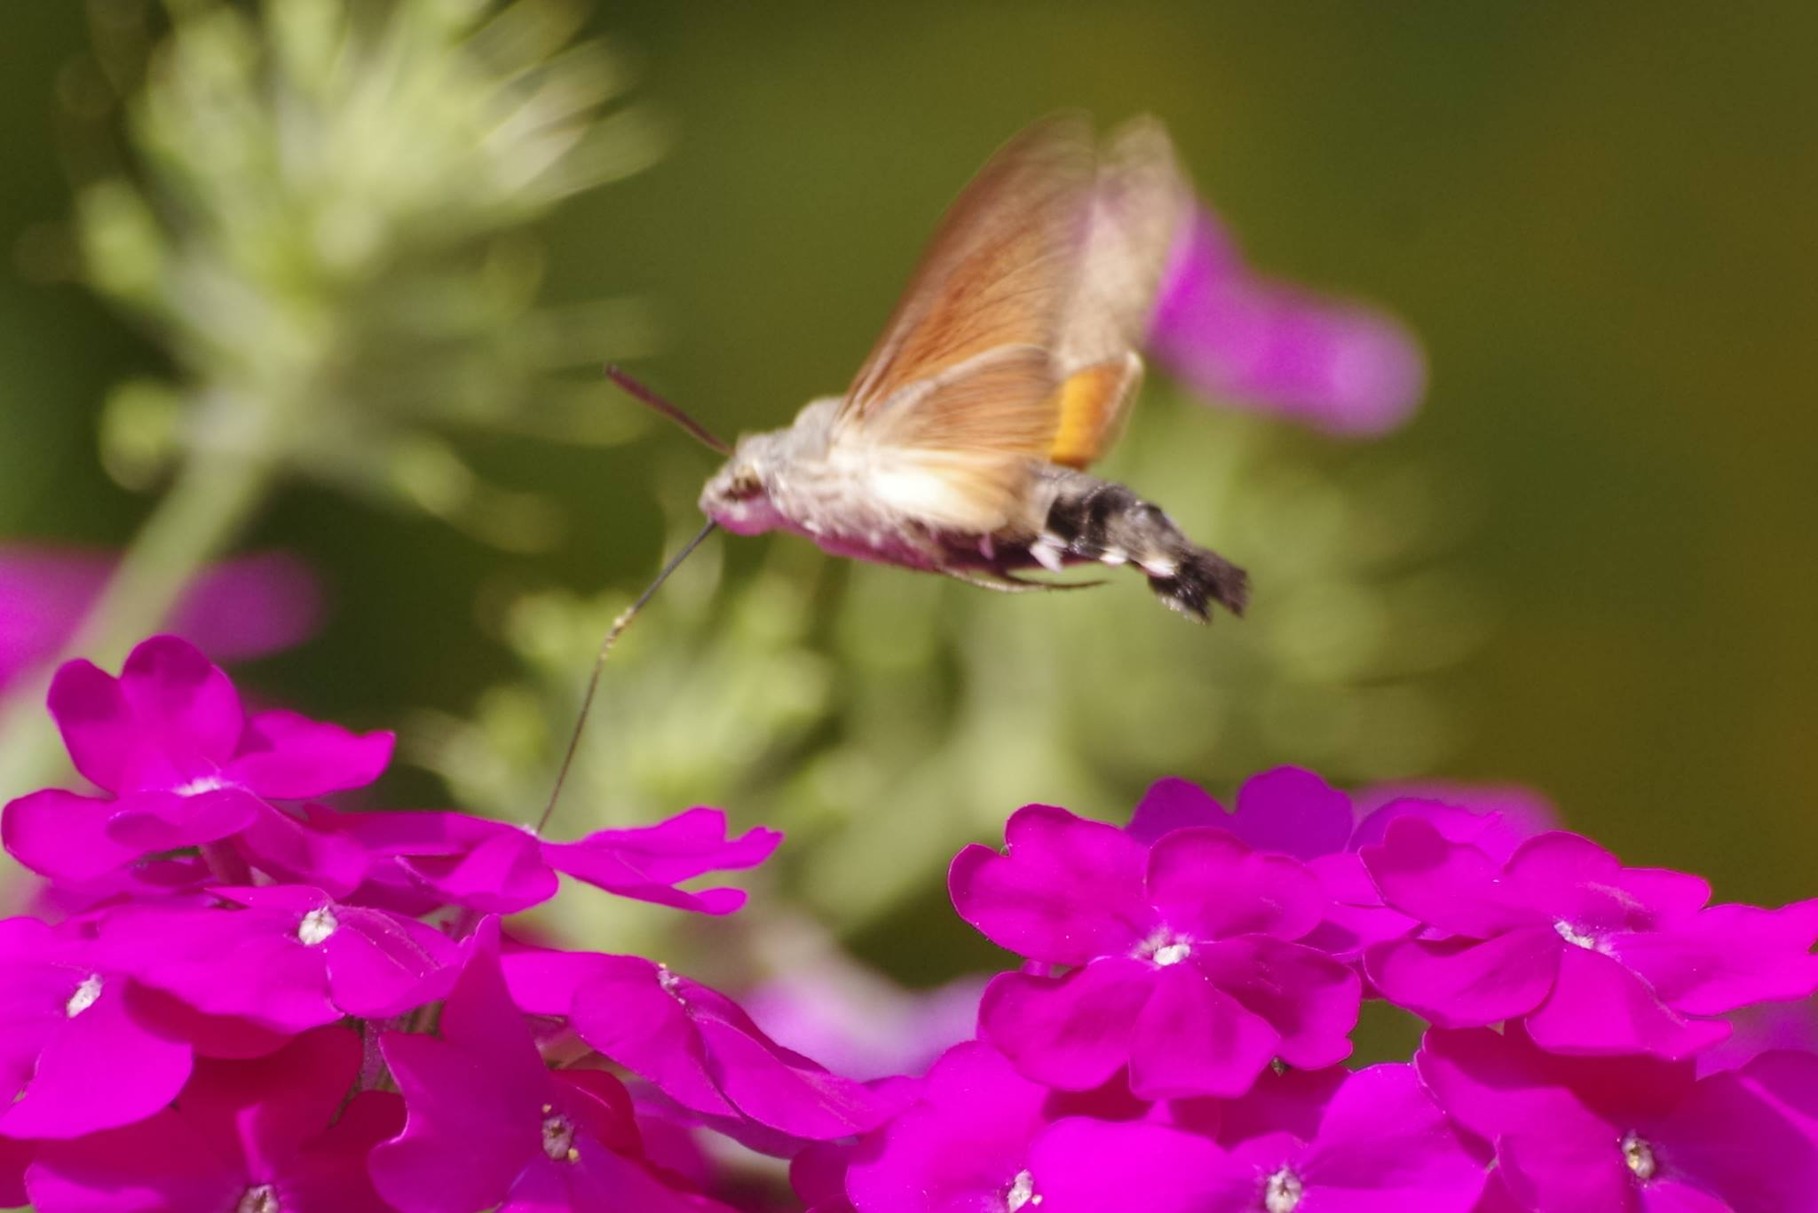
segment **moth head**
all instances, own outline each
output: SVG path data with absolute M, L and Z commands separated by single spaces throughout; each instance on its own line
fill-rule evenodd
M 756 534 L 776 528 L 783 521 L 771 499 L 766 471 L 770 461 L 766 443 L 772 436 L 766 433 L 741 437 L 732 455 L 703 488 L 699 503 L 703 512 L 726 529 L 738 534 Z
M 790 426 L 775 430 L 741 435 L 724 465 L 707 483 L 700 497 L 701 510 L 731 532 L 749 535 L 793 525 L 778 500 L 791 497 L 787 486 L 799 485 L 805 471 L 821 465 L 827 457 L 834 418 L 840 402 L 837 398 L 824 398 L 805 405 Z

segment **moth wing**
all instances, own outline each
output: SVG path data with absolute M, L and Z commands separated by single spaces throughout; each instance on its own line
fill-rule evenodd
M 891 421 L 875 432 L 868 426 L 844 433 L 834 442 L 838 457 L 852 462 L 878 501 L 933 528 L 971 534 L 989 534 L 1009 528 L 1033 529 L 1041 519 L 1028 516 L 1028 481 L 1053 438 L 1056 416 L 1054 402 L 1060 384 L 1051 351 L 1036 345 L 999 346 L 902 389 Z
M 1055 438 L 1046 457 L 1052 462 L 1082 469 L 1102 456 L 1115 440 L 1142 381 L 1142 362 L 1136 351 L 1143 344 L 1159 289 L 1178 235 L 1191 212 L 1192 192 L 1178 165 L 1171 141 L 1160 121 L 1145 117 L 1130 121 L 1111 138 L 1091 196 L 1085 245 L 1074 294 L 1064 317 L 1057 355 L 1064 379 Z
M 834 420 L 834 443 L 847 459 L 858 460 L 879 499 L 934 526 L 979 534 L 1040 524 L 1027 516 L 1027 482 L 1040 462 L 1085 464 L 1106 449 L 1140 380 L 1139 345 L 1186 197 L 1165 132 L 1153 120 L 1135 122 L 1113 141 L 1103 170 L 1098 165 L 1090 128 L 1080 119 L 1065 116 L 1036 125 L 1003 148 L 961 195 L 944 219 L 883 336 L 856 377 Z
M 919 385 L 957 371 L 1005 347 L 1057 349 L 1084 255 L 1094 179 L 1094 150 L 1090 128 L 1080 117 L 1062 116 L 1036 124 L 1001 149 L 964 190 L 943 219 L 885 330 L 847 391 L 836 422 L 841 427 L 895 440 L 926 435 L 934 428 L 917 415 L 932 398 Z M 998 429 L 981 420 L 969 428 L 968 439 L 1038 455 L 1045 449 L 1035 434 L 1053 435 L 1054 416 L 1004 416 Z M 1007 414 L 1052 412 L 1049 401 L 1017 398 L 1000 406 Z

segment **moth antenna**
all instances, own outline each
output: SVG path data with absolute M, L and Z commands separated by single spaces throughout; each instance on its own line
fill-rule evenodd
M 675 422 L 704 445 L 722 455 L 731 454 L 731 447 L 681 409 L 623 370 L 616 364 L 607 364 L 604 370 L 606 377 L 632 397 L 653 410 Z
M 601 642 L 585 689 L 578 716 L 546 805 L 536 825 L 535 832 L 540 837 L 552 816 L 576 755 L 601 678 L 604 666 L 615 643 L 661 586 L 716 528 L 717 523 L 710 518 L 699 532 L 686 543 L 665 565 L 649 585 L 614 621 Z

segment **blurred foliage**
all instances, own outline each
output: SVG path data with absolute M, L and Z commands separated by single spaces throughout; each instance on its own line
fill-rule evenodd
M 291 472 L 446 520 L 503 548 L 546 548 L 560 520 L 553 505 L 533 495 L 490 488 L 443 433 L 450 427 L 598 438 L 602 428 L 565 414 L 548 372 L 600 352 L 637 352 L 639 326 L 623 304 L 600 302 L 553 310 L 536 305 L 545 253 L 527 229 L 562 199 L 648 165 L 658 144 L 641 110 L 616 105 L 626 75 L 598 42 L 576 40 L 584 10 L 552 0 L 522 0 L 500 7 L 476 0 L 269 0 L 254 13 L 214 0 L 172 0 L 165 30 L 149 6 L 93 0 L 95 57 L 66 98 L 77 115 L 108 115 L 107 92 L 118 91 L 125 108 L 125 153 L 118 168 L 95 168 L 78 187 L 74 238 L 85 281 L 144 325 L 175 365 L 172 379 L 131 377 L 113 390 L 100 416 L 101 462 L 122 485 L 163 494 L 71 649 L 109 663 L 163 624 L 185 584 L 257 517 L 277 478 Z M 55 749 L 28 683 L 6 708 L 0 781 L 26 785 L 49 778 Z
M 524 0 L 501 9 L 473 0 L 403 0 L 349 6 L 341 0 L 268 0 L 257 18 L 223 3 L 177 3 L 170 36 L 153 51 L 129 105 L 130 168 L 81 187 L 76 232 L 91 283 L 148 325 L 180 369 L 180 384 L 130 379 L 111 396 L 102 418 L 102 459 L 130 488 L 155 485 L 181 449 L 219 460 L 262 460 L 457 522 L 496 544 L 545 546 L 552 522 L 546 503 L 489 490 L 429 424 L 498 430 L 521 427 L 566 438 L 623 435 L 546 378 L 549 370 L 640 350 L 642 324 L 630 304 L 608 300 L 554 310 L 535 306 L 546 251 L 524 231 L 564 198 L 645 167 L 657 153 L 657 133 L 641 109 L 612 106 L 627 85 L 626 70 L 598 41 L 575 42 L 583 10 L 550 0 Z M 103 26 L 103 61 L 114 44 L 151 37 Z
M 525 6 L 541 30 L 580 16 L 614 51 L 593 61 L 507 38 L 458 105 L 400 105 L 348 126 L 325 120 L 334 73 L 296 94 L 316 169 L 277 197 L 267 87 L 279 36 L 300 65 L 324 64 L 323 4 L 276 1 L 296 27 L 249 25 L 252 6 L 183 5 L 206 36 L 194 80 L 148 72 L 148 101 L 129 125 L 130 178 L 88 153 L 155 22 L 141 4 L 95 3 L 96 56 L 78 5 L 32 6 L 16 15 L 0 104 L 17 189 L 0 206 L 18 273 L 0 285 L 0 524 L 13 534 L 124 544 L 145 507 L 92 470 L 98 423 L 110 467 L 135 485 L 221 431 L 191 420 L 202 375 L 296 395 L 297 469 L 363 490 L 359 503 L 304 490 L 281 496 L 251 536 L 297 547 L 335 583 L 340 615 L 316 645 L 253 672 L 270 693 L 320 714 L 377 727 L 419 708 L 412 747 L 470 801 L 533 817 L 601 629 L 674 542 L 709 463 L 593 379 L 550 377 L 561 363 L 656 352 L 639 370 L 718 430 L 782 425 L 801 401 L 847 382 L 943 203 L 1001 138 L 1057 105 L 1165 117 L 1205 190 L 1264 270 L 1377 298 L 1410 318 L 1432 355 L 1434 393 L 1411 430 L 1368 448 L 1334 444 L 1263 421 L 1205 412 L 1155 381 L 1110 468 L 1258 574 L 1253 617 L 1202 631 L 1165 616 L 1132 577 L 1090 592 L 1005 599 L 901 572 L 843 566 L 790 539 L 713 542 L 641 619 L 608 671 L 586 765 L 565 802 L 566 831 L 708 801 L 791 828 L 787 879 L 849 927 L 894 914 L 897 941 L 947 936 L 933 875 L 959 838 L 989 838 L 1017 803 L 1044 798 L 1115 816 L 1151 776 L 1179 772 L 1224 788 L 1256 764 L 1294 759 L 1352 781 L 1426 773 L 1533 783 L 1633 862 L 1699 866 L 1727 898 L 1773 900 L 1809 893 L 1818 574 L 1809 375 L 1818 161 L 1802 153 L 1818 115 L 1818 11 L 1807 5 L 1344 4 L 1046 4 Z M 631 75 L 681 139 L 659 168 L 545 215 L 560 174 L 515 211 L 488 186 L 531 142 L 471 161 L 446 153 L 532 97 L 575 62 L 594 62 L 613 97 Z M 155 341 L 143 345 L 58 279 L 73 261 L 61 153 L 83 181 L 134 181 L 83 197 L 85 239 Z M 531 497 L 557 502 L 573 525 L 547 552 L 507 552 L 369 500 L 407 500 L 520 549 L 553 539 Z M 232 305 L 199 288 L 228 273 L 311 301 L 295 313 Z M 607 177 L 649 158 L 652 127 L 611 102 L 606 129 L 626 138 Z M 440 46 L 467 45 L 471 6 L 422 3 Z M 296 333 L 335 333 L 333 375 L 296 369 Z M 644 438 L 608 449 L 526 441 L 524 431 Z M 377 47 L 393 4 L 375 4 L 342 37 Z M 386 256 L 360 255 L 362 229 L 402 238 Z M 659 327 L 622 302 L 588 309 L 601 294 L 652 300 Z M 404 773 L 391 800 L 447 794 Z M 393 112 L 429 130 L 420 143 L 384 129 Z M 144 211 L 143 190 L 202 176 Z M 461 255 L 424 254 L 437 233 L 458 235 Z M 411 181 L 366 193 L 391 168 Z

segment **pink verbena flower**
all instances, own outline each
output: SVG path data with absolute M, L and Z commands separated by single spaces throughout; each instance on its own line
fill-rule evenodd
M 454 903 L 481 913 L 516 913 L 546 901 L 558 891 L 558 872 L 622 897 L 713 915 L 733 913 L 745 903 L 746 892 L 734 888 L 680 889 L 678 884 L 712 872 L 753 868 L 766 861 L 783 839 L 782 833 L 758 826 L 732 838 L 725 813 L 717 809 L 697 806 L 651 826 L 600 830 L 572 842 L 546 842 L 524 827 L 451 812 L 369 812 L 314 816 L 327 828 L 357 841 L 373 861 L 364 893 L 402 909 Z
M 1256 851 L 1222 828 L 1194 827 L 1170 830 L 1148 845 L 1115 827 L 1079 818 L 1061 809 L 1037 805 L 1020 809 L 1008 822 L 1004 854 L 974 844 L 955 857 L 948 884 L 958 913 L 996 943 L 1041 964 L 1069 967 L 1061 977 L 1032 971 L 1000 975 L 989 984 L 980 1009 L 980 1033 L 1031 1079 L 1071 1091 L 1098 1087 L 1127 1066 L 1130 1086 L 1139 1098 L 1241 1094 L 1273 1058 L 1313 1070 L 1348 1057 L 1360 999 L 1360 979 L 1348 966 L 1301 942 L 1323 919 L 1328 901 L 1315 875 L 1291 856 Z
M 964 1043 L 948 1051 L 930 1071 L 913 1106 L 857 1145 L 846 1170 L 845 1188 L 857 1213 L 946 1213 L 961 1210 L 1019 1213 L 1091 1213 L 1116 1208 L 1185 1213 L 1205 1209 L 1222 1154 L 1210 1140 L 1161 1124 L 1066 1116 L 1047 1087 L 1022 1077 L 1006 1059 L 982 1043 Z
M 1394 429 L 1410 417 L 1425 393 L 1426 365 L 1419 344 L 1408 328 L 1382 311 L 1359 304 L 1339 302 L 1263 278 L 1245 264 L 1226 228 L 1209 210 L 1201 209 L 1177 243 L 1153 317 L 1149 345 L 1162 364 L 1204 394 L 1224 404 L 1278 413 L 1339 434 L 1373 435 Z
M 144 984 L 166 992 L 204 1014 L 233 1017 L 291 1034 L 351 1016 L 378 1018 L 399 1015 L 444 997 L 456 976 L 458 949 L 454 942 L 432 926 L 388 911 L 335 901 L 320 889 L 289 885 L 213 889 L 220 902 L 212 906 L 128 906 L 109 914 L 99 923 L 98 954 Z
M 1203 1213 L 1338 1213 L 1368 1213 L 1418 1209 L 1425 1213 L 1471 1213 L 1485 1185 L 1486 1167 L 1459 1137 L 1409 1064 L 1385 1064 L 1350 1073 L 1318 1112 L 1317 1128 L 1310 1132 L 1269 1131 L 1227 1145 L 1228 1154 L 1217 1163 L 1211 1192 L 1196 1208 Z
M 304 800 L 365 785 L 377 778 L 391 758 L 391 733 L 356 734 L 279 710 L 248 716 L 230 680 L 186 640 L 161 635 L 134 648 L 117 679 L 85 661 L 66 662 L 53 681 L 48 700 L 75 767 L 110 796 L 96 798 L 50 788 L 15 800 L 6 807 L 0 829 L 8 852 L 42 874 L 77 882 L 102 876 L 152 853 L 209 843 L 254 827 L 253 842 L 269 837 L 276 846 L 284 826 L 270 823 L 274 800 Z
M 646 1079 L 671 1100 L 716 1127 L 730 1129 L 743 1122 L 796 1141 L 778 1147 L 855 1135 L 875 1127 L 900 1106 L 901 1097 L 835 1074 L 769 1039 L 735 1002 L 724 995 L 641 957 L 528 949 L 505 956 L 503 968 L 515 1002 L 530 1014 L 565 1016 L 578 1037 L 602 1055 Z M 761 1134 L 747 1139 L 755 1144 L 775 1143 Z
M 174 612 L 172 630 L 224 662 L 253 657 L 295 646 L 313 631 L 320 613 L 320 598 L 315 579 L 300 561 L 286 553 L 270 552 L 230 560 L 203 572 L 187 590 Z M 40 663 L 49 661 L 67 644 L 102 591 L 118 561 L 109 553 L 3 544 L 0 548 L 0 689 Z
M 1567 1057 L 1541 1051 L 1518 1027 L 1501 1033 L 1484 1029 L 1430 1030 L 1416 1060 L 1420 1073 L 1458 1124 L 1494 1145 L 1500 1174 L 1515 1208 L 1541 1213 L 1795 1213 L 1818 1209 L 1818 1056 L 1787 1052 L 1766 1053 L 1741 1069 L 1696 1079 L 1691 1063 L 1647 1057 Z
M 381 1036 L 380 1049 L 404 1096 L 408 1114 L 402 1133 L 373 1149 L 370 1166 L 374 1183 L 391 1207 L 404 1213 L 436 1213 L 497 1208 L 503 1213 L 553 1213 L 557 1210 L 627 1209 L 642 1213 L 701 1213 L 716 1206 L 671 1184 L 645 1164 L 630 1098 L 617 1078 L 598 1070 L 553 1071 L 544 1064 L 523 1014 L 513 1005 L 499 969 L 497 922 L 488 918 L 468 942 L 465 966 L 441 1013 L 438 1037 L 395 1031 Z
M 37 1213 L 117 1213 L 121 1211 L 240 1210 L 249 1213 L 387 1213 L 368 1179 L 365 1162 L 372 1145 L 395 1132 L 403 1111 L 396 1095 L 369 1090 L 349 1098 L 359 1071 L 361 1048 L 359 1034 L 341 1027 L 324 1027 L 303 1035 L 275 1054 L 255 1061 L 199 1063 L 194 1077 L 173 1106 L 137 1123 L 72 1140 L 41 1144 L 27 1172 L 26 1187 Z
M 33 918 L 0 920 L 0 1096 L 10 1097 L 0 1116 L 0 1134 L 20 1138 L 69 1138 L 142 1120 L 167 1105 L 189 1078 L 193 1061 L 190 1045 L 165 1031 L 125 973 L 102 964 L 91 941 L 75 930 L 55 929 Z
M 1357 852 L 1362 846 L 1379 840 L 1390 821 L 1410 816 L 1426 819 L 1450 839 L 1471 843 L 1505 857 L 1525 838 L 1553 824 L 1550 806 L 1525 790 L 1450 784 L 1371 788 L 1353 798 L 1309 770 L 1285 766 L 1254 775 L 1241 784 L 1230 812 L 1200 787 L 1183 779 L 1163 779 L 1150 786 L 1125 831 L 1150 843 L 1172 829 L 1201 826 L 1226 829 L 1256 849 L 1290 855 L 1302 861 L 1319 879 L 1329 900 L 1325 921 L 1304 941 L 1347 961 L 1355 960 L 1370 945 L 1409 935 L 1419 928 L 1419 921 L 1386 905 Z
M 1773 910 L 1737 905 L 1707 906 L 1709 887 L 1698 877 L 1664 870 L 1623 868 L 1617 859 L 1583 837 L 1558 831 L 1529 839 L 1501 863 L 1476 846 L 1448 839 L 1427 820 L 1405 819 L 1390 823 L 1382 843 L 1363 848 L 1364 860 L 1388 904 L 1426 924 L 1420 935 L 1374 946 L 1365 957 L 1369 975 L 1387 998 L 1445 1028 L 1487 1025 L 1520 1016 L 1537 1044 L 1553 1051 L 1588 1053 L 1653 1053 L 1663 1057 L 1686 1057 L 1728 1036 L 1728 1024 L 1708 1018 L 1750 1003 L 1807 996 L 1818 986 L 1818 900 Z

